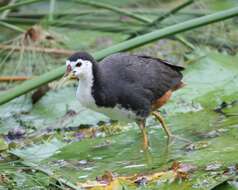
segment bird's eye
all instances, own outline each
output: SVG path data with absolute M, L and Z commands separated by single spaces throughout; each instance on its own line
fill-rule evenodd
M 82 63 L 80 62 L 79 62 L 74 66 L 79 67 L 80 67 Z

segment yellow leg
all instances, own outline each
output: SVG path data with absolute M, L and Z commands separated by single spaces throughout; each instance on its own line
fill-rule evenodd
M 143 120 L 139 122 L 139 126 L 141 130 L 143 137 L 143 147 L 146 151 L 147 150 L 149 146 L 147 133 L 146 130 L 145 124 L 145 120 Z
M 170 138 L 173 136 L 169 128 L 166 124 L 163 118 L 160 114 L 160 113 L 156 111 L 155 110 L 152 114 L 158 119 L 162 126 L 165 132 L 169 139 Z
M 182 137 L 176 136 L 178 135 L 173 135 L 169 128 L 166 124 L 163 118 L 158 111 L 155 111 L 151 113 L 158 119 L 162 126 L 165 132 L 168 137 L 168 140 L 170 140 L 174 138 L 178 139 L 182 141 L 189 142 L 187 143 L 191 143 L 193 142 L 189 140 Z

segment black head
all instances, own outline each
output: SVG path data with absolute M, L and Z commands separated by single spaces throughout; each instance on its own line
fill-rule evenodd
M 77 52 L 70 56 L 66 61 L 66 67 L 67 67 L 66 71 L 65 76 L 69 76 L 74 79 L 76 78 L 79 79 L 85 78 L 88 73 L 91 73 L 93 69 L 93 66 L 96 61 L 94 59 L 89 53 L 85 52 Z
M 68 58 L 67 60 L 71 61 L 69 62 L 74 62 L 78 60 L 79 59 L 92 62 L 93 64 L 95 61 L 94 59 L 89 53 L 85 52 L 77 52 L 75 53 Z

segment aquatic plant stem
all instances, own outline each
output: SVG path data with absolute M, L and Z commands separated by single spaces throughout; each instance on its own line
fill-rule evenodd
M 134 13 L 130 12 L 129 11 L 118 8 L 104 3 L 100 3 L 95 1 L 81 0 L 75 0 L 75 1 L 85 5 L 93 6 L 99 8 L 101 8 L 113 11 L 114 12 L 116 12 L 127 16 L 135 19 L 142 22 L 146 23 L 150 23 L 151 21 L 150 19 L 143 17 Z
M 54 14 L 55 8 L 56 0 L 50 0 L 49 11 L 49 22 L 53 22 L 54 18 Z
M 7 82 L 18 81 L 22 81 L 31 79 L 33 77 L 21 76 L 0 76 L 0 82 Z
M 9 29 L 22 33 L 26 31 L 21 28 L 15 25 L 0 21 L 0 26 L 2 26 Z
M 5 19 L 8 15 L 10 11 L 10 9 L 6 10 L 2 13 L 2 14 L 0 18 L 3 19 Z M 7 4 L 10 5 L 14 5 L 16 2 L 16 0 L 12 0 Z
M 171 15 L 175 14 L 176 13 L 182 9 L 192 4 L 192 2 L 193 4 L 195 0 L 187 0 L 187 1 L 183 3 L 172 9 L 166 13 L 156 19 L 152 22 L 149 24 L 152 26 L 157 24 L 158 23 L 159 23 Z
M 24 51 L 32 51 L 40 53 L 53 54 L 55 55 L 68 56 L 74 53 L 75 51 L 63 49 L 51 48 L 35 47 L 24 47 Z M 20 46 L 16 46 L 10 45 L 0 44 L 0 49 L 5 50 L 13 50 L 14 52 L 17 51 L 21 51 L 22 47 Z
M 0 12 L 4 12 L 3 11 L 12 9 L 17 8 L 21 6 L 31 4 L 42 1 L 46 1 L 44 0 L 28 0 L 21 2 L 10 5 L 5 5 L 7 6 L 0 7 Z

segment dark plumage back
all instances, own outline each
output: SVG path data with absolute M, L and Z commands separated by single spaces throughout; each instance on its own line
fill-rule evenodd
M 95 64 L 94 69 L 95 80 L 93 90 L 94 88 L 94 96 L 96 100 L 96 104 L 107 107 L 113 107 L 117 104 L 119 104 L 123 107 L 128 109 L 128 108 L 136 111 L 142 116 L 146 116 L 150 113 L 151 104 L 166 93 L 167 91 L 172 89 L 181 84 L 182 74 L 180 71 L 184 69 L 179 66 L 175 66 L 167 62 L 160 59 L 147 56 L 136 55 L 132 55 L 125 53 L 119 53 L 110 56 L 104 59 L 99 63 Z

